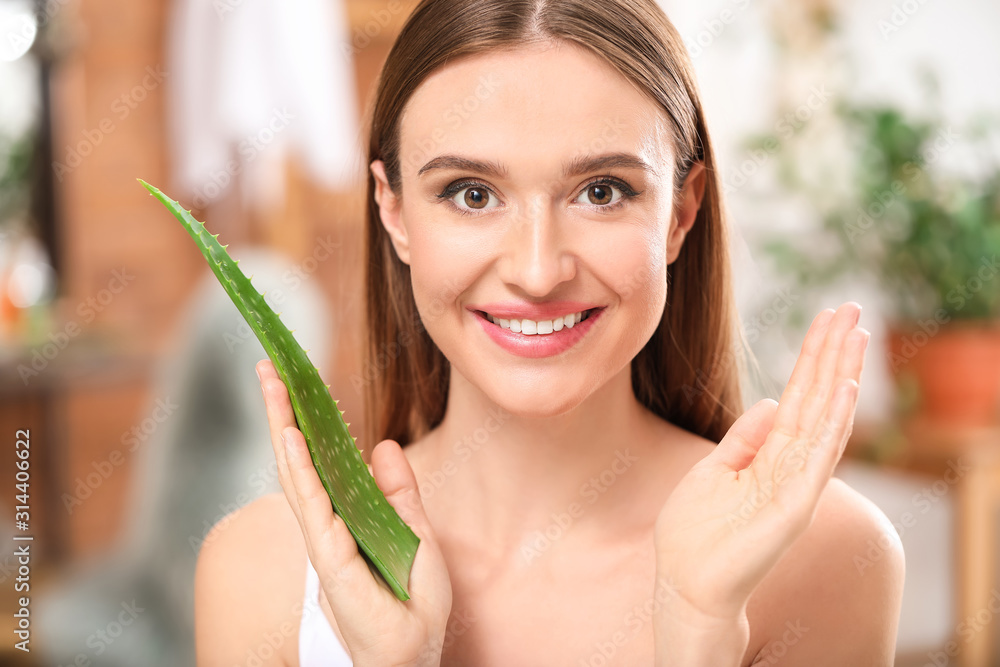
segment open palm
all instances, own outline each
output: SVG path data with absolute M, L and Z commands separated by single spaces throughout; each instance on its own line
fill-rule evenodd
M 865 351 L 870 334 L 857 326 L 861 306 L 849 301 L 836 310 L 826 309 L 817 315 L 806 335 L 798 361 L 778 404 L 770 398 L 760 401 L 738 419 L 713 452 L 694 466 L 675 488 L 658 516 L 655 532 L 658 580 L 669 584 L 671 591 L 691 609 L 707 618 L 736 618 L 745 613 L 746 604 L 755 588 L 811 522 L 822 493 L 833 472 L 851 432 Z

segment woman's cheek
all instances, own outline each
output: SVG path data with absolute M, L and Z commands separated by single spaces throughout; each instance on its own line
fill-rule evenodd
M 655 238 L 647 237 L 643 239 L 637 239 L 630 246 L 630 252 L 620 252 L 616 261 L 619 279 L 613 283 L 619 301 L 622 318 L 630 323 L 627 329 L 628 342 L 623 341 L 623 347 L 634 348 L 633 353 L 637 353 L 655 332 L 660 323 L 667 298 L 666 273 L 666 258 L 662 248 L 655 248 L 658 242 Z
M 476 257 L 472 251 L 472 242 L 462 238 L 462 233 L 449 233 L 447 229 L 435 234 L 422 231 L 411 235 L 410 252 L 411 281 L 418 310 L 427 328 L 433 332 L 433 325 L 454 308 L 459 297 L 474 280 Z
M 626 306 L 638 299 L 644 301 L 665 299 L 666 264 L 664 251 L 665 243 L 656 231 L 634 226 L 623 227 L 622 232 L 593 239 L 590 244 L 593 255 L 591 266 L 597 267 L 602 277 L 602 281 L 614 291 L 619 301 Z

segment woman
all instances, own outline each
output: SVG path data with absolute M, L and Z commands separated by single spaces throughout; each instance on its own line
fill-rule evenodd
M 868 332 L 858 326 L 860 307 L 852 302 L 816 315 L 781 401 L 762 400 L 744 413 L 740 392 L 741 340 L 731 292 L 726 231 L 712 152 L 688 57 L 676 32 L 654 0 L 424 0 L 409 18 L 384 65 L 371 117 L 367 271 L 370 358 L 381 371 L 369 388 L 371 466 L 379 487 L 421 540 L 409 581 L 410 600 L 402 603 L 371 573 L 341 519 L 333 513 L 294 419 L 287 392 L 267 359 L 258 365 L 284 495 L 265 496 L 220 523 L 204 542 L 196 576 L 197 648 L 201 665 L 751 665 L 891 665 L 901 597 L 904 555 L 889 522 L 874 505 L 831 475 L 851 429 Z

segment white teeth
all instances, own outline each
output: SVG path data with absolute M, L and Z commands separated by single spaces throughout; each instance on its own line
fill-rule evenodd
M 493 323 L 517 333 L 525 335 L 544 335 L 560 331 L 565 327 L 572 328 L 584 318 L 584 311 L 583 311 L 550 320 L 538 321 L 527 319 L 509 319 L 497 318 L 486 313 L 486 319 Z

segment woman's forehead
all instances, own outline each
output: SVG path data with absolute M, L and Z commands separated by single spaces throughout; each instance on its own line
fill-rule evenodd
M 612 66 L 585 49 L 566 42 L 551 42 L 544 45 L 492 51 L 463 58 L 439 69 L 422 82 L 407 103 L 400 124 L 400 155 L 404 174 L 413 175 L 429 160 L 440 154 L 459 154 L 500 161 L 507 165 L 565 162 L 579 156 L 618 152 L 637 154 L 659 171 L 668 168 L 671 151 L 668 123 L 661 108 Z

